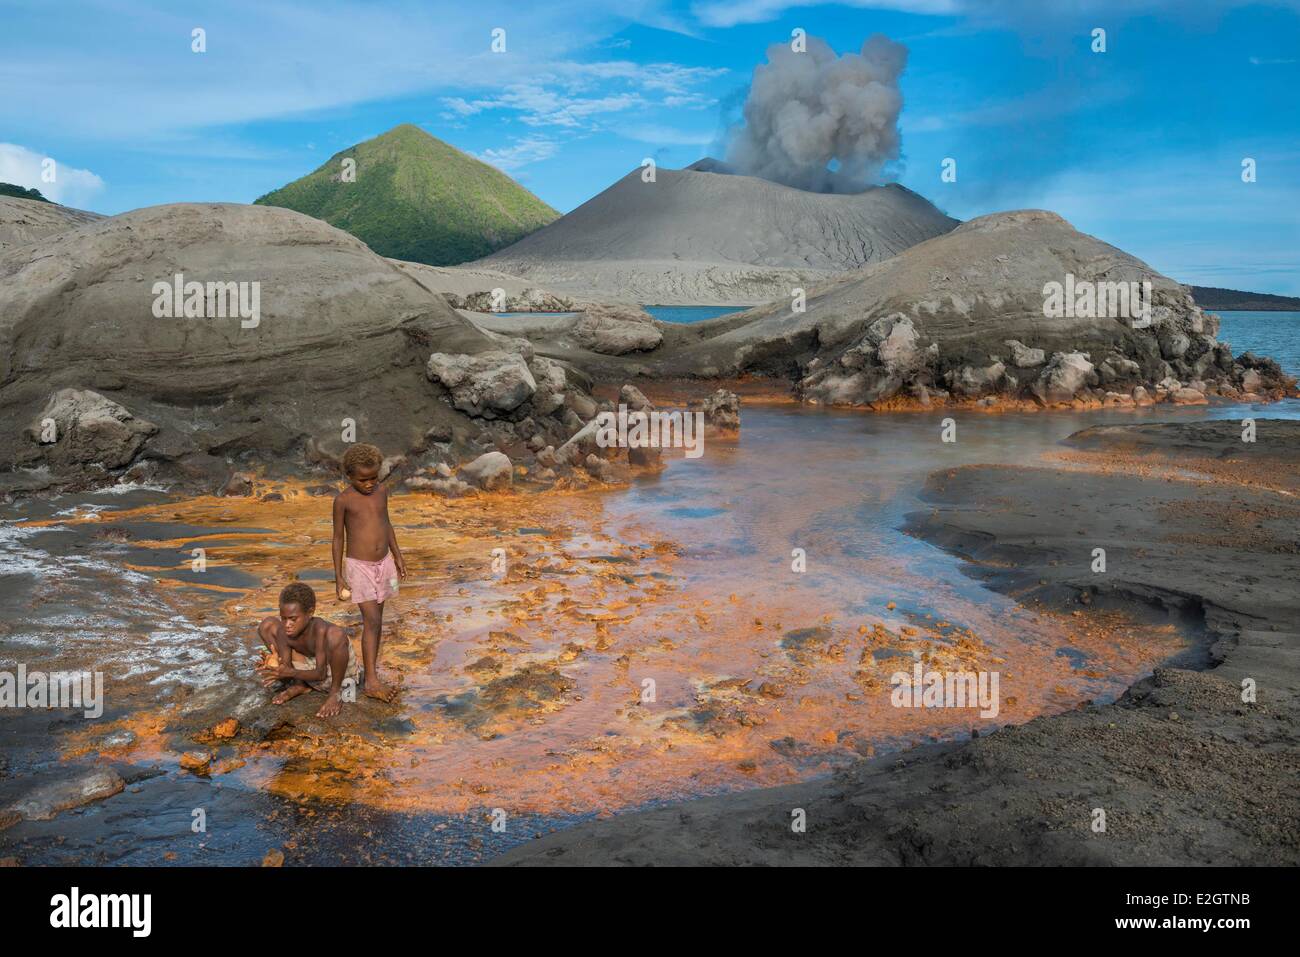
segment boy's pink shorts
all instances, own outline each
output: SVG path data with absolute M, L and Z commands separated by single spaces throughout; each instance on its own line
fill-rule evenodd
M 398 592 L 398 575 L 391 551 L 379 562 L 372 562 L 345 557 L 344 564 L 347 586 L 351 591 L 351 600 L 357 603 L 368 601 L 384 602 Z

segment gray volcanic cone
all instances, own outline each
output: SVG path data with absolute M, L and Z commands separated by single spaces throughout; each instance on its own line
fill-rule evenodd
M 579 298 L 660 304 L 740 304 L 766 301 L 847 270 L 882 260 L 958 225 L 922 197 L 898 185 L 875 187 L 860 193 L 837 195 L 804 191 L 748 176 L 728 175 L 724 164 L 705 159 L 686 170 L 657 169 L 655 182 L 644 182 L 639 168 L 561 219 L 477 263 Z
M 355 420 L 357 438 L 398 453 L 417 445 L 431 425 L 464 418 L 440 398 L 445 391 L 428 380 L 425 367 L 431 352 L 477 353 L 500 346 L 448 307 L 442 298 L 349 235 L 310 217 L 279 208 L 220 204 L 182 204 L 148 208 L 101 220 L 0 253 L 0 412 L 12 426 L 0 433 L 0 464 L 55 468 L 71 464 L 79 448 L 105 455 L 104 443 L 123 442 L 128 453 L 147 436 L 143 457 L 198 467 L 250 449 L 272 458 L 318 445 L 338 446 L 344 418 Z M 235 315 L 190 318 L 156 316 L 155 282 L 172 283 L 177 273 L 187 282 L 258 283 L 260 314 L 254 326 Z M 36 427 L 43 418 L 80 434 L 53 444 Z

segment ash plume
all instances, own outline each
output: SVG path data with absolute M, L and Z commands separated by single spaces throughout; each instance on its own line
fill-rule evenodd
M 876 181 L 884 165 L 900 157 L 898 118 L 903 102 L 898 80 L 906 65 L 907 48 L 878 33 L 865 41 L 860 52 L 838 56 L 824 40 L 807 36 L 805 52 L 796 52 L 789 43 L 774 44 L 767 49 L 767 63 L 757 67 L 743 108 L 744 124 L 731 129 L 725 158 L 736 173 L 751 175 L 805 190 L 821 192 L 859 192 Z

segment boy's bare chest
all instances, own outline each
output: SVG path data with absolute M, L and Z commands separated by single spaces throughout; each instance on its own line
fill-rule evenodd
M 372 520 L 382 517 L 386 512 L 386 501 L 378 495 L 363 496 L 358 494 L 348 505 L 348 513 L 364 520 Z
M 289 645 L 292 650 L 308 656 L 314 656 L 317 643 L 317 635 L 315 627 L 310 627 L 301 634 L 295 638 L 289 638 Z

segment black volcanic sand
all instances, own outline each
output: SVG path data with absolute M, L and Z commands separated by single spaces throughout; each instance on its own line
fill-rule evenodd
M 508 865 L 649 864 L 1271 865 L 1300 863 L 1300 746 L 1296 718 L 1300 660 L 1300 422 L 1260 419 L 1256 444 L 1245 445 L 1236 422 L 1099 427 L 1072 436 L 1074 467 L 1057 470 L 972 466 L 932 473 L 924 497 L 934 508 L 909 516 L 907 531 L 971 560 L 970 572 L 1022 602 L 1073 607 L 1080 613 L 1105 605 L 1199 621 L 1205 640 L 1198 652 L 1137 683 L 1114 705 L 1089 705 L 963 742 L 930 745 L 858 764 L 822 781 L 707 799 L 584 825 L 523 845 L 493 862 Z M 1093 547 L 1106 548 L 1107 570 L 1095 575 L 1090 568 Z M 791 830 L 795 808 L 806 811 L 806 833 Z M 1245 679 L 1256 682 L 1257 702 L 1242 702 Z M 1095 808 L 1106 811 L 1105 833 L 1091 829 Z

